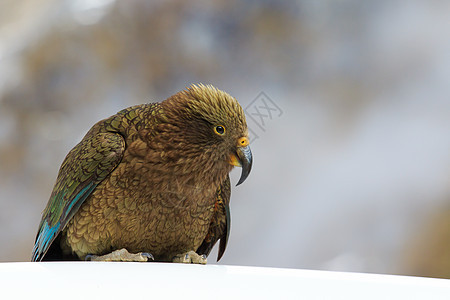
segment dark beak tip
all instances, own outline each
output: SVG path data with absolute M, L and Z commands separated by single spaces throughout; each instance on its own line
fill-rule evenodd
M 241 177 L 236 185 L 237 186 L 238 186 L 244 182 L 246 180 Z

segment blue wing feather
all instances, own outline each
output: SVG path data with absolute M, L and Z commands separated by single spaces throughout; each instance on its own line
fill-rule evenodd
M 85 187 L 74 197 L 70 203 L 65 209 L 61 218 L 55 225 L 49 226 L 48 220 L 44 219 L 40 227 L 40 229 L 36 239 L 32 254 L 32 261 L 41 261 L 53 241 L 62 229 L 61 227 L 61 223 L 66 224 L 68 220 L 70 220 L 81 205 L 85 200 L 92 192 L 97 185 L 91 182 Z M 64 197 L 65 193 L 61 196 Z

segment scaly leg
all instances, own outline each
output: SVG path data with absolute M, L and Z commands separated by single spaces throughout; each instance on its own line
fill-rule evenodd
M 93 255 L 87 255 L 85 258 L 86 261 L 121 261 L 142 262 L 146 262 L 154 259 L 153 255 L 149 253 L 144 252 L 134 253 L 130 253 L 124 248 L 122 249 L 113 251 L 113 252 L 101 256 Z
M 176 255 L 173 259 L 172 261 L 175 263 L 189 263 L 202 264 L 206 264 L 207 262 L 207 260 L 206 255 L 200 255 L 193 251 L 190 251 L 188 252 Z

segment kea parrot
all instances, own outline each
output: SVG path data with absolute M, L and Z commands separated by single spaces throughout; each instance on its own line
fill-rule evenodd
M 235 98 L 211 85 L 193 85 L 161 102 L 133 106 L 95 124 L 84 137 L 68 154 L 61 165 L 54 188 L 42 216 L 32 253 L 32 261 L 79 260 L 104 261 L 156 261 L 206 264 L 207 256 L 219 239 L 218 261 L 225 251 L 230 231 L 230 182 L 229 173 L 235 165 L 243 168 L 237 186 L 245 181 L 251 171 L 252 159 L 244 111 Z

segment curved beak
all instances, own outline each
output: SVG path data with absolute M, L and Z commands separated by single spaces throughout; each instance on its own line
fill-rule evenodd
M 252 166 L 252 153 L 250 148 L 248 145 L 244 147 L 239 147 L 236 152 L 240 164 L 242 168 L 241 176 L 237 184 L 235 185 L 237 186 L 244 182 L 250 173 Z
M 230 164 L 235 166 L 242 167 L 242 171 L 241 176 L 237 184 L 238 185 L 239 185 L 245 181 L 249 174 L 251 170 L 252 166 L 252 153 L 250 148 L 248 144 L 248 140 L 246 140 L 247 142 L 238 147 L 235 154 L 230 155 Z

